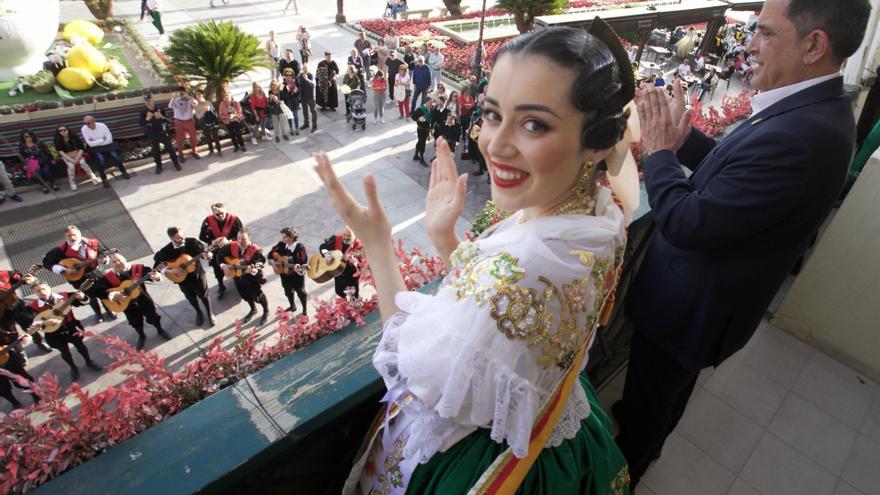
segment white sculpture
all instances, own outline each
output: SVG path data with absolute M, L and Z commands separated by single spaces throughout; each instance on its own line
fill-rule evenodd
M 14 80 L 19 76 L 32 74 L 42 69 L 46 51 L 50 48 L 57 34 L 60 15 L 59 0 L 0 0 L 0 80 Z

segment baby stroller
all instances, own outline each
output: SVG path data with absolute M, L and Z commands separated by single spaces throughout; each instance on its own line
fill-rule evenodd
M 359 125 L 363 131 L 366 129 L 366 94 L 363 90 L 355 89 L 349 93 L 350 105 L 351 110 L 347 117 L 347 122 L 352 124 L 352 130 L 356 130 Z

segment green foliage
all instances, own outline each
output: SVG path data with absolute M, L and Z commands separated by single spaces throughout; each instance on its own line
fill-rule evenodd
M 274 62 L 261 47 L 258 39 L 253 35 L 246 33 L 230 21 L 217 22 L 213 20 L 177 30 L 170 36 L 168 48 L 165 50 L 174 72 L 184 78 L 198 82 L 206 82 L 206 98 L 213 98 L 218 88 L 230 82 L 237 77 L 258 67 L 272 68 Z
M 559 13 L 563 12 L 568 6 L 568 0 L 498 0 L 495 7 L 510 11 L 514 16 L 517 27 L 520 33 L 525 33 L 531 30 L 533 26 L 534 18 L 538 16 Z
M 482 209 L 477 213 L 472 221 L 468 237 L 473 240 L 480 235 L 483 231 L 502 220 L 508 217 L 511 213 L 507 211 L 499 210 L 495 204 L 489 199 Z

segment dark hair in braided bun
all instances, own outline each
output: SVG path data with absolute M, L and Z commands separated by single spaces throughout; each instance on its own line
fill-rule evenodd
M 629 70 L 628 59 L 617 37 L 601 19 L 597 18 L 589 32 L 579 29 L 559 27 L 536 30 L 514 39 L 504 45 L 496 54 L 495 60 L 506 54 L 517 55 L 541 55 L 564 67 L 571 69 L 576 75 L 571 94 L 573 106 L 585 114 L 581 143 L 584 148 L 603 149 L 611 147 L 623 138 L 629 113 L 623 107 L 633 98 L 634 88 L 633 76 Z M 622 64 L 615 48 L 619 48 L 626 63 Z M 596 35 L 590 33 L 597 30 Z

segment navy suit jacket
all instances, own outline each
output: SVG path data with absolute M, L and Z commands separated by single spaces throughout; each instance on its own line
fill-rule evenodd
M 791 95 L 746 120 L 719 144 L 694 129 L 677 155 L 667 150 L 651 154 L 643 167 L 647 192 L 657 230 L 626 299 L 626 313 L 638 332 L 678 360 L 686 369 L 695 370 L 719 363 L 743 347 L 757 327 L 779 287 L 831 209 L 842 188 L 854 148 L 855 126 L 850 102 L 843 94 L 842 78 L 834 78 Z M 695 171 L 687 178 L 681 164 Z

